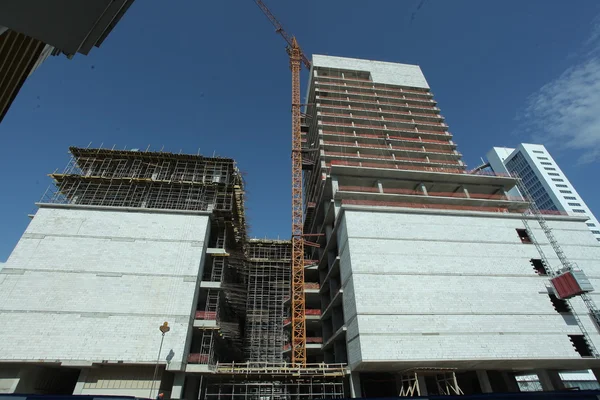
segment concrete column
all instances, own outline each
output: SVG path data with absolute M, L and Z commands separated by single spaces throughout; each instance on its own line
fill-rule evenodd
M 484 370 L 477 370 L 476 372 L 480 387 L 483 393 L 491 393 L 493 392 L 489 378 L 487 372 Z
M 591 369 L 591 370 L 593 373 L 597 381 L 600 382 L 600 369 L 596 368 L 598 369 Z
M 377 185 L 378 187 L 379 193 L 383 193 L 383 187 L 381 181 L 377 181 Z
M 505 371 L 501 373 L 504 381 L 506 385 L 508 392 L 519 392 L 520 390 L 514 374 Z
M 74 390 L 72 395 L 81 395 L 83 392 L 85 381 L 86 381 L 89 370 L 87 368 L 83 368 L 80 373 Z
M 171 399 L 182 399 L 183 397 L 183 391 L 185 380 L 185 373 L 183 372 L 175 372 L 174 375 L 174 379 L 171 392 Z
M 564 384 L 561 379 L 557 370 L 537 370 L 536 373 L 538 377 L 543 390 L 544 391 L 564 390 L 565 388 Z
M 338 178 L 335 176 L 334 175 L 331 179 L 332 183 L 332 193 L 335 197 L 336 192 L 340 189 L 339 188 Z
M 358 398 L 362 397 L 362 392 L 361 387 L 360 376 L 358 372 L 352 372 L 349 377 L 350 395 L 351 398 Z
M 462 187 L 464 193 L 467 198 L 470 198 L 470 195 L 468 191 L 465 187 Z
M 333 231 L 333 227 L 329 225 L 326 225 L 325 227 L 325 231 L 326 241 L 328 242 L 330 239 Z
M 340 211 L 341 207 L 341 200 L 334 200 L 334 217 L 337 217 Z
M 425 376 L 417 373 L 417 381 L 419 392 L 419 396 L 427 396 L 428 394 L 426 383 Z
M 425 185 L 421 183 L 420 186 L 420 188 L 424 195 L 428 196 L 428 193 Z

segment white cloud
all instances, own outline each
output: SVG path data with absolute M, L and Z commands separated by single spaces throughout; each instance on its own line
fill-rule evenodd
M 600 161 L 600 57 L 596 56 L 590 51 L 579 63 L 569 68 L 556 79 L 546 84 L 529 97 L 524 116 L 525 127 L 534 141 L 560 148 L 574 150 L 580 153 L 579 162 L 584 163 Z M 584 46 L 593 46 L 600 41 L 600 17 L 594 20 L 591 34 Z

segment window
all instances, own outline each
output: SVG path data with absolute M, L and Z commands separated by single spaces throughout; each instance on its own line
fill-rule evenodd
M 557 169 L 550 167 L 544 167 L 545 170 L 550 171 L 554 171 Z
M 572 192 L 568 190 L 561 190 L 558 192 L 562 193 L 567 194 L 572 194 Z
M 529 244 L 533 243 L 532 242 L 526 230 L 527 229 L 516 229 L 518 235 L 522 243 Z
M 552 172 L 549 172 L 548 175 L 555 176 L 560 176 L 560 174 Z
M 564 199 L 569 200 L 577 200 L 576 197 L 570 196 L 564 196 Z
M 585 224 L 590 227 L 594 227 L 597 226 L 593 223 L 592 223 L 589 222 Z
M 539 275 L 547 275 L 547 272 L 541 259 L 531 259 L 530 261 L 533 266 L 534 271 Z
M 579 209 L 573 209 L 572 211 L 576 213 L 585 213 L 585 210 Z
M 576 351 L 583 357 L 591 357 L 592 355 L 589 345 L 586 340 L 584 336 L 585 335 L 568 335 Z
M 542 151 L 537 150 L 533 150 L 533 153 L 544 154 L 544 152 Z
M 544 165 L 552 165 L 552 163 L 550 162 L 542 162 L 539 164 Z
M 581 204 L 579 203 L 568 203 L 569 206 L 581 206 Z
M 596 240 L 600 242 L 600 238 L 596 238 Z
M 537 160 L 548 160 L 548 158 L 546 157 L 538 157 L 540 156 L 536 157 L 539 159 Z
M 591 232 L 594 234 L 600 235 L 600 231 L 598 230 L 592 230 Z
M 566 188 L 569 187 L 565 184 L 556 184 L 556 187 Z
M 552 181 L 557 182 L 563 182 L 563 179 L 559 178 L 551 178 Z

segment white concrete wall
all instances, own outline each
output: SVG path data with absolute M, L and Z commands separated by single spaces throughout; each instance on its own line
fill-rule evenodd
M 346 210 L 338 234 L 339 240 L 348 236 L 347 244 L 341 249 L 341 272 L 344 291 L 344 309 L 346 318 L 349 362 L 352 366 L 387 363 L 416 360 L 422 361 L 566 358 L 579 359 L 567 335 L 581 333 L 577 325 L 569 324 L 553 307 L 547 294 L 545 278 L 536 275 L 530 263 L 530 258 L 539 258 L 535 246 L 521 243 L 515 229 L 524 227 L 522 221 L 516 218 L 437 215 L 352 211 Z M 556 237 L 563 243 L 565 253 L 585 269 L 595 285 L 600 288 L 600 248 L 581 220 L 577 221 L 549 221 Z M 539 227 L 536 231 L 540 243 L 548 243 Z M 545 244 L 547 256 L 557 264 L 549 245 Z M 600 336 L 591 329 L 596 346 L 600 346 Z
M 318 68 L 318 67 L 370 72 L 372 80 L 376 83 L 416 87 L 421 88 L 430 88 L 419 66 L 406 64 L 349 58 L 318 55 L 313 56 L 313 67 Z
M 0 360 L 59 360 L 63 362 L 99 362 L 106 360 L 140 363 L 155 363 L 161 336 L 158 327 L 167 320 L 172 330 L 165 335 L 162 360 L 172 351 L 171 365 L 176 369 L 183 360 L 198 280 L 202 273 L 204 251 L 209 219 L 208 215 L 193 215 L 141 212 L 103 211 L 80 208 L 40 208 L 0 273 L 0 325 L 12 328 L 0 330 Z

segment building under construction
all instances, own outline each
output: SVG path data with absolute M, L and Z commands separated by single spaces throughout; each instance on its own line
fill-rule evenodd
M 506 193 L 518 183 L 517 178 L 466 167 L 419 66 L 314 55 L 303 122 L 305 231 L 315 241 L 306 247 L 304 296 L 306 367 L 291 363 L 291 241 L 248 239 L 244 207 L 244 181 L 233 160 L 162 152 L 71 148 L 71 161 L 64 170 L 50 175 L 56 184 L 45 194 L 32 221 L 0 273 L 0 321 L 11 328 L 0 331 L 0 392 L 111 394 L 155 397 L 159 390 L 171 398 L 223 400 L 288 399 L 468 394 L 518 391 L 517 374 L 536 374 L 544 391 L 564 387 L 558 371 L 600 368 L 595 286 L 600 282 L 600 247 L 585 225 L 585 218 L 546 212 Z M 561 278 L 577 269 L 585 270 L 588 279 L 580 291 L 556 291 L 549 278 Z M 159 328 L 166 320 L 171 329 L 162 336 Z

